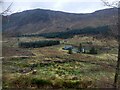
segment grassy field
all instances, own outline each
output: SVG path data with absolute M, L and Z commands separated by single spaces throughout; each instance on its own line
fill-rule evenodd
M 4 55 L 3 62 L 3 87 L 6 88 L 34 88 L 32 89 L 39 88 L 101 88 L 106 87 L 111 88 L 113 83 L 117 56 L 117 42 L 114 40 L 102 39 L 104 38 L 98 39 L 94 38 L 91 36 L 83 36 L 85 37 L 79 36 L 75 36 L 74 38 L 62 40 L 63 39 L 58 39 L 56 40 L 61 40 L 61 44 L 59 45 L 47 47 L 37 48 L 30 48 L 24 49 L 17 47 L 18 41 L 16 38 L 9 38 L 4 39 L 3 48 L 3 57 Z M 85 46 L 90 46 L 91 44 L 97 47 L 98 51 L 98 54 L 94 55 L 89 54 L 79 53 L 68 54 L 68 52 L 69 51 L 61 49 L 66 45 L 70 45 L 79 46 L 80 42 L 81 43 Z M 21 38 L 23 37 L 19 38 L 19 42 L 30 41 L 45 40 L 45 38 Z M 108 49 L 103 49 L 105 48 L 110 48 Z

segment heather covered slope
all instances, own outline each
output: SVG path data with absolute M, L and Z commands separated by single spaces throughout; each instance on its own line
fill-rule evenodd
M 11 15 L 7 16 L 3 16 L 3 33 L 7 35 L 13 36 L 13 35 L 15 36 L 19 34 L 21 34 L 42 33 L 60 32 L 68 31 L 76 29 L 80 29 L 88 27 L 97 27 L 110 25 L 115 22 L 114 21 L 117 15 L 117 9 L 111 8 L 112 9 L 107 9 L 94 12 L 95 13 L 85 14 L 79 14 L 69 13 L 57 11 L 45 10 L 41 9 L 29 10 L 17 13 L 15 13 Z

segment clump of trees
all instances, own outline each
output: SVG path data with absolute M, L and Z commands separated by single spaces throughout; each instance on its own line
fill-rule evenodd
M 48 46 L 59 45 L 60 43 L 60 41 L 56 40 L 43 40 L 45 41 L 41 41 L 29 42 L 21 42 L 19 43 L 19 47 L 24 48 L 36 48 Z
M 82 47 L 83 49 L 81 42 L 79 45 L 79 48 L 78 48 L 81 53 L 82 51 Z
M 90 48 L 90 50 L 86 52 L 86 50 L 84 49 L 82 44 L 80 42 L 78 49 L 80 53 L 84 53 L 91 54 L 97 54 L 98 52 L 96 48 L 94 46 Z
M 96 51 L 95 47 L 92 47 L 89 52 L 89 54 L 97 54 L 97 49 Z
M 72 48 L 71 48 L 68 50 L 68 54 L 73 54 Z

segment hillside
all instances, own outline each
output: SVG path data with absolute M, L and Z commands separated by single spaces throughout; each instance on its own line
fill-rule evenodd
M 95 13 L 83 14 L 67 13 L 65 12 L 55 11 L 39 9 L 23 11 L 24 12 L 15 13 L 11 15 L 7 16 L 3 16 L 3 34 L 11 36 L 15 36 L 19 34 L 25 34 L 38 33 L 36 34 L 44 33 L 61 32 L 68 31 L 76 29 L 80 29 L 88 27 L 92 27 L 94 28 L 98 27 L 105 26 L 112 24 L 116 17 L 117 11 L 117 9 L 111 8 L 112 9 L 107 9 L 94 12 Z
M 34 10 L 29 10 L 17 13 L 7 16 L 3 16 L 3 29 L 2 42 L 1 40 L 2 46 L 2 58 L 1 56 L 2 64 L 2 85 L 3 89 L 21 88 L 32 89 L 36 90 L 43 89 L 47 90 L 48 89 L 70 90 L 95 88 L 115 88 L 113 84 L 115 75 L 118 55 L 118 41 L 113 37 L 113 33 L 110 37 L 111 31 L 109 25 L 114 24 L 117 19 L 117 9 L 108 9 L 97 11 L 93 13 L 85 14 L 78 14 L 47 10 L 36 9 Z M 120 86 L 120 80 L 118 80 L 118 89 Z M 115 33 L 115 28 L 114 31 Z

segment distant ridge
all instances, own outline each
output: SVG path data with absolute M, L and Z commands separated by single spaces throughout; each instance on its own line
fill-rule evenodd
M 93 12 L 95 13 L 84 14 L 68 13 L 59 11 L 55 11 L 49 10 L 39 9 L 29 10 L 17 13 L 15 13 L 11 15 L 7 16 L 3 16 L 3 35 L 14 36 L 25 34 L 35 34 L 48 33 L 59 32 L 63 32 L 72 30 L 77 29 L 82 29 L 88 27 L 94 27 L 92 28 L 98 27 L 105 26 L 109 25 L 114 24 L 115 19 L 117 19 L 117 9 L 115 8 L 109 8 L 111 9 L 106 9 Z

